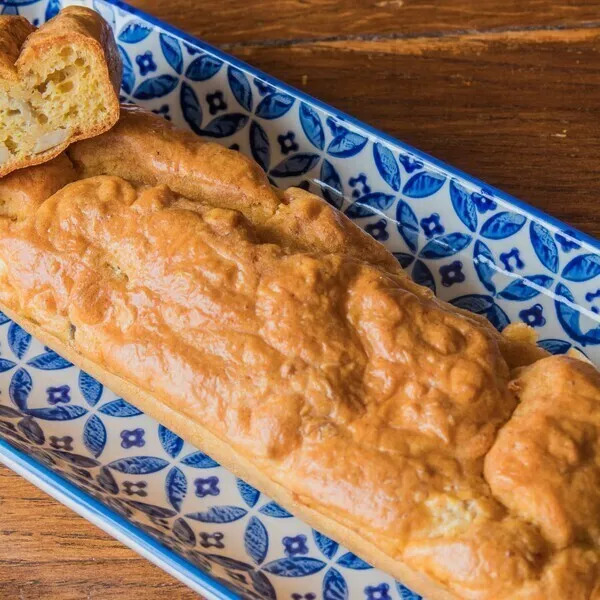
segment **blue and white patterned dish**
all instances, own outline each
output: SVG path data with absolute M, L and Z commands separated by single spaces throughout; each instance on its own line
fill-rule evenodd
M 510 322 L 524 321 L 535 328 L 545 349 L 562 354 L 575 345 L 597 363 L 600 358 L 600 244 L 523 204 L 395 140 L 122 3 L 101 1 L 0 0 L 3 14 L 22 14 L 39 25 L 67 4 L 92 4 L 114 27 L 124 65 L 122 99 L 143 105 L 172 121 L 255 158 L 278 186 L 300 185 L 322 195 L 390 249 L 416 280 L 452 303 L 487 316 L 500 329 Z M 0 320 L 0 460 L 198 591 L 212 598 L 261 598 L 285 600 L 399 600 L 419 597 L 289 514 L 285 510 L 86 375 L 2 316 Z

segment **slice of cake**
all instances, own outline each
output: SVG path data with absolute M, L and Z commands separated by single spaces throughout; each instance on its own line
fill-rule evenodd
M 121 63 L 112 32 L 108 24 L 94 11 L 83 7 L 73 6 L 65 9 L 37 30 L 21 16 L 0 16 L 0 177 L 20 167 L 42 163 L 56 156 L 72 142 L 94 136 L 107 130 L 115 124 L 119 115 L 118 93 L 121 76 Z

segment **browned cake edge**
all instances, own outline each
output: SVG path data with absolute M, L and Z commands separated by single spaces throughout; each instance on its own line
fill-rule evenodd
M 423 573 L 412 569 L 402 561 L 394 559 L 363 538 L 355 531 L 336 522 L 301 502 L 286 488 L 270 479 L 241 454 L 237 452 L 200 424 L 191 420 L 153 396 L 122 378 L 113 374 L 80 354 L 56 337 L 48 333 L 33 322 L 0 303 L 0 310 L 29 333 L 71 362 L 91 375 L 114 392 L 189 442 L 208 454 L 228 470 L 269 496 L 290 512 L 316 529 L 339 542 L 352 552 L 373 566 L 389 574 L 428 600 L 461 600 L 461 598 L 442 588 Z
M 19 70 L 20 66 L 35 62 L 45 50 L 60 41 L 64 40 L 77 43 L 87 47 L 88 51 L 96 55 L 100 64 L 105 67 L 105 77 L 106 85 L 103 93 L 112 88 L 112 93 L 107 93 L 108 115 L 103 125 L 92 127 L 83 134 L 72 136 L 64 142 L 43 152 L 0 166 L 0 178 L 20 168 L 42 164 L 58 156 L 71 144 L 77 141 L 96 136 L 107 131 L 115 125 L 119 118 L 120 111 L 119 94 L 122 71 L 122 64 L 110 26 L 97 12 L 82 6 L 68 6 L 52 19 L 43 24 L 39 29 L 34 29 L 25 40 L 21 48 L 20 54 L 15 63 L 15 67 Z M 18 21 L 23 17 L 15 17 L 15 27 L 23 27 Z

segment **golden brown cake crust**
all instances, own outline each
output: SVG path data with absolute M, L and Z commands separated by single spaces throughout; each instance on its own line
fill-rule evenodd
M 259 169 L 240 155 L 174 132 L 155 117 L 134 111 L 112 132 L 70 148 L 74 169 L 63 162 L 59 183 L 55 164 L 32 168 L 25 210 L 0 215 L 0 307 L 51 346 L 325 533 L 432 599 L 470 598 L 484 600 L 598 597 L 597 492 L 585 484 L 596 481 L 599 452 L 595 444 L 600 381 L 594 367 L 568 358 L 542 358 L 513 381 L 507 358 L 512 344 L 525 344 L 528 333 L 514 328 L 506 341 L 475 317 L 467 317 L 413 284 L 377 245 L 375 262 L 370 260 L 371 240 L 320 199 L 297 190 L 275 193 Z M 108 150 L 117 138 L 131 155 L 128 168 L 115 163 Z M 529 497 L 541 498 L 549 512 L 530 510 Z M 0 181 L 0 199 L 19 184 L 6 179 Z M 556 514 L 562 519 L 559 531 L 544 526 Z M 532 449 L 526 455 L 515 454 L 515 441 Z M 238 177 L 218 176 L 223 164 Z M 558 436 L 554 431 L 556 419 L 566 424 Z M 150 166 L 164 151 L 165 165 Z M 565 464 L 574 475 L 565 480 Z M 539 484 L 542 471 L 550 484 Z
M 87 47 L 98 56 L 100 62 L 105 64 L 105 77 L 111 82 L 114 93 L 111 99 L 113 103 L 113 119 L 107 130 L 117 121 L 119 113 L 118 95 L 120 87 L 122 71 L 122 65 L 111 28 L 105 20 L 95 11 L 81 6 L 69 6 L 59 12 L 59 14 L 45 23 L 26 39 L 16 64 L 18 70 L 23 71 L 30 65 L 41 58 L 47 49 L 62 42 L 77 42 Z
M 433 294 L 426 288 L 413 284 L 396 260 L 381 244 L 366 234 L 346 217 L 312 194 L 297 188 L 281 191 L 271 187 L 264 173 L 254 161 L 211 142 L 204 142 L 192 133 L 176 128 L 172 124 L 137 106 L 123 105 L 118 124 L 103 135 L 76 143 L 67 150 L 80 177 L 108 174 L 122 177 L 129 181 L 151 185 L 165 184 L 177 193 L 190 199 L 207 202 L 215 206 L 237 210 L 247 217 L 266 239 L 290 249 L 334 253 L 345 253 L 381 266 L 390 272 L 405 278 L 405 283 L 416 295 L 431 298 Z M 446 305 L 448 309 L 472 318 L 496 336 L 504 357 L 511 368 L 528 364 L 547 355 L 545 351 L 529 342 L 527 332 L 507 338 L 500 336 L 484 317 Z
M 27 155 L 15 160 L 0 161 L 0 177 L 20 168 L 43 163 L 57 156 L 72 142 L 97 135 L 109 129 L 115 124 L 119 116 L 119 93 L 122 70 L 121 62 L 111 28 L 98 13 L 88 8 L 79 6 L 71 6 L 64 9 L 56 16 L 37 29 L 20 16 L 0 16 L 0 81 L 21 83 L 29 72 L 42 62 L 49 51 L 61 45 L 69 45 L 80 49 L 95 57 L 96 75 L 101 83 L 96 92 L 106 105 L 106 117 L 100 122 L 72 132 L 65 140 L 44 151 Z
M 18 59 L 21 48 L 26 39 L 35 29 L 24 17 L 8 15 L 0 15 L 0 78 L 14 81 L 18 80 L 18 73 L 15 67 L 15 63 Z

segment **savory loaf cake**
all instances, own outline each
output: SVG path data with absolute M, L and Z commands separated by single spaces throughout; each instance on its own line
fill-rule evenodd
M 322 200 L 301 190 L 275 191 L 255 163 L 234 152 L 203 142 L 145 113 L 125 109 L 115 130 L 72 146 L 67 155 L 0 180 L 0 211 L 0 309 L 53 348 L 314 526 L 430 599 L 527 600 L 554 598 L 581 600 L 600 597 L 599 546 L 600 376 L 593 366 L 569 357 L 551 357 L 517 340 L 503 339 L 483 320 L 452 308 L 410 281 L 387 252 Z M 136 158 L 127 162 L 110 155 L 111 146 Z
M 118 94 L 121 76 L 121 62 L 110 27 L 95 11 L 84 7 L 73 6 L 64 9 L 55 17 L 37 29 L 21 16 L 0 16 L 0 176 L 24 166 L 42 163 L 56 156 L 72 142 L 102 133 L 114 125 L 119 115 Z

